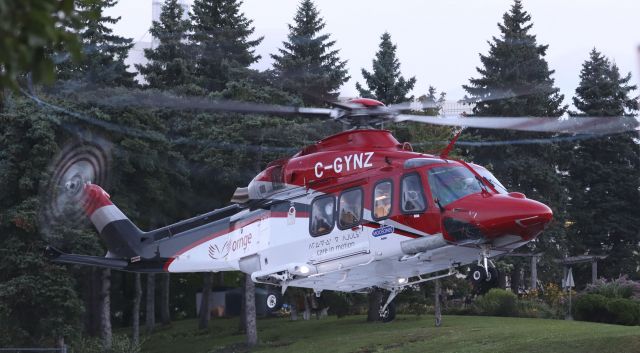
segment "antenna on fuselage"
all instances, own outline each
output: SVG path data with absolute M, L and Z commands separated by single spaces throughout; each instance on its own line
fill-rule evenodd
M 454 147 L 454 146 L 462 132 L 463 132 L 464 128 L 461 128 L 445 148 L 440 154 L 441 159 L 447 159 L 449 154 Z

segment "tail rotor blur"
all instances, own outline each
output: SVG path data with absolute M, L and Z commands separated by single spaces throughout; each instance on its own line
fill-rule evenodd
M 110 154 L 110 145 L 106 142 L 98 139 L 90 142 L 84 141 L 77 141 L 67 144 L 60 152 L 50 167 L 50 178 L 44 183 L 40 193 L 41 204 L 40 215 L 41 229 L 48 237 L 51 230 L 58 226 L 76 226 L 85 221 L 85 216 L 82 208 L 83 204 L 83 192 L 85 184 L 90 183 L 107 186 L 109 178 Z

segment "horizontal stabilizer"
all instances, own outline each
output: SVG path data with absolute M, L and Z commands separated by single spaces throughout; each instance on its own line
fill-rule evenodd
M 67 254 L 53 247 L 48 246 L 45 251 L 45 255 L 53 262 L 57 263 L 82 265 L 121 270 L 127 268 L 128 262 L 124 260 L 107 258 L 96 256 L 79 255 L 71 254 Z

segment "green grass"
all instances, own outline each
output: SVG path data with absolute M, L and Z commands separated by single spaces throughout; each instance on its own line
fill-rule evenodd
M 573 321 L 512 318 L 459 316 L 444 316 L 442 328 L 434 328 L 433 316 L 400 316 L 393 322 L 388 324 L 364 322 L 364 316 L 355 316 L 339 319 L 332 317 L 320 320 L 300 321 L 293 322 L 286 319 L 264 319 L 258 321 L 260 346 L 252 351 L 259 352 L 359 353 L 378 352 L 552 352 L 616 352 L 640 352 L 640 327 L 631 327 Z M 170 327 L 161 329 L 152 335 L 145 338 L 143 352 L 156 353 L 174 352 L 207 353 L 246 352 L 243 335 L 238 333 L 238 319 L 212 319 L 209 331 L 197 331 L 197 320 L 175 321 Z

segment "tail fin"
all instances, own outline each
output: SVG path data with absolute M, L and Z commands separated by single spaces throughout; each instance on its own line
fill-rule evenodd
M 132 258 L 140 255 L 144 233 L 127 218 L 122 211 L 115 206 L 110 200 L 110 196 L 100 187 L 94 184 L 85 184 L 84 189 L 83 207 L 86 213 L 106 244 L 109 251 L 106 257 L 121 258 Z

